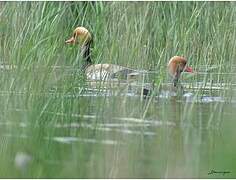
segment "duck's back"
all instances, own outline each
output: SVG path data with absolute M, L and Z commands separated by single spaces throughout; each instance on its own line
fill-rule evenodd
M 85 71 L 87 78 L 87 79 L 92 80 L 105 80 L 110 79 L 117 78 L 117 76 L 121 76 L 125 78 L 126 78 L 128 74 L 133 72 L 133 70 L 126 67 L 121 66 L 113 64 L 93 64 L 95 65 L 90 65 Z

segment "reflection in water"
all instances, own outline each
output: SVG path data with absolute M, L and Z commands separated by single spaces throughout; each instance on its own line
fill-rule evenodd
M 100 143 L 106 145 L 115 145 L 119 143 L 116 141 L 110 140 L 106 140 L 98 141 L 95 139 L 77 138 L 79 137 L 53 137 L 52 140 L 62 143 L 67 143 L 65 144 L 76 142 L 92 143 Z
M 175 91 L 163 90 L 151 97 L 142 100 L 139 95 L 128 92 L 129 95 L 108 93 L 103 94 L 96 93 L 92 96 L 85 93 L 73 98 L 65 94 L 63 104 L 60 98 L 53 98 L 53 103 L 58 104 L 63 108 L 40 111 L 40 115 L 44 116 L 49 120 L 45 122 L 23 121 L 26 115 L 33 112 L 21 107 L 7 108 L 3 115 L 15 116 L 15 121 L 0 121 L 1 138 L 4 145 L 1 152 L 1 165 L 6 166 L 5 170 L 0 170 L 2 177 L 22 177 L 101 178 L 209 178 L 208 172 L 213 168 L 232 171 L 232 167 L 236 167 L 235 161 L 232 160 L 236 147 L 233 146 L 235 133 L 235 114 L 233 101 L 229 101 L 218 92 L 208 91 L 201 92 L 188 90 L 179 96 Z M 27 152 L 33 159 L 24 173 L 17 171 L 28 157 L 19 156 L 18 152 Z M 74 109 L 64 109 L 64 103 L 73 104 Z M 12 167 L 14 162 L 15 168 L 8 172 L 7 168 Z M 213 177 L 222 177 L 219 173 Z M 232 177 L 232 174 L 227 174 L 226 177 Z
M 28 166 L 29 166 L 33 159 L 32 156 L 31 156 L 28 154 L 24 152 L 17 152 L 16 154 L 14 163 L 17 169 L 19 169 L 23 174 L 27 173 Z

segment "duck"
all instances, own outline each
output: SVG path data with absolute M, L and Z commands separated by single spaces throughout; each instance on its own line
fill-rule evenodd
M 137 70 L 136 70 L 126 67 L 114 64 L 102 63 L 104 64 L 93 64 L 91 59 L 91 55 L 90 51 L 93 40 L 91 33 L 84 27 L 80 26 L 74 29 L 72 37 L 65 41 L 66 44 L 71 44 L 76 45 L 74 44 L 79 44 L 81 48 L 81 55 L 83 58 L 85 63 L 82 68 L 86 76 L 87 80 L 100 80 L 104 81 L 113 79 L 117 79 L 117 77 L 128 78 L 130 77 L 133 78 L 139 75 L 141 73 Z
M 91 33 L 84 27 L 80 26 L 76 28 L 75 28 L 73 32 L 72 37 L 65 41 L 66 44 L 70 44 L 74 45 L 79 43 L 79 44 L 81 48 L 81 55 L 84 59 L 85 63 L 83 67 L 83 71 L 84 71 L 88 80 L 109 80 L 117 78 L 117 75 L 121 75 L 122 77 L 134 79 L 142 74 L 147 73 L 147 71 L 143 70 L 144 71 L 137 70 L 130 68 L 114 64 L 103 63 L 103 64 L 92 64 L 90 49 L 93 42 L 93 39 Z M 170 75 L 173 79 L 173 83 L 174 87 L 176 87 L 180 78 L 180 76 L 182 72 L 186 72 L 193 73 L 193 69 L 191 67 L 187 66 L 187 60 L 185 57 L 181 56 L 173 56 L 169 61 L 167 65 L 167 69 Z
M 193 68 L 189 66 L 187 66 L 187 59 L 185 57 L 181 56 L 173 56 L 169 61 L 167 65 L 167 69 L 169 73 L 173 80 L 172 79 L 174 87 L 177 87 L 180 77 L 182 72 L 194 73 Z

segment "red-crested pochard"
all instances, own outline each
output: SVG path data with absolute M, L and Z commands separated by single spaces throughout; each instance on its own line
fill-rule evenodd
M 140 71 L 125 67 L 113 64 L 92 64 L 91 58 L 90 55 L 90 47 L 92 43 L 92 36 L 88 30 L 86 28 L 82 27 L 77 27 L 73 32 L 73 36 L 69 39 L 65 41 L 68 44 L 76 44 L 78 41 L 81 46 L 81 55 L 82 55 L 84 59 L 86 64 L 85 63 L 84 69 L 87 79 L 92 80 L 105 80 L 109 79 L 114 78 L 117 73 L 123 74 L 124 77 L 129 77 L 138 76 L 141 74 Z M 175 56 L 170 59 L 170 60 L 167 66 L 169 72 L 173 79 L 174 86 L 176 86 L 182 72 L 193 72 L 192 68 L 191 68 L 187 66 L 186 67 L 187 61 L 184 57 L 179 56 Z M 147 71 L 143 71 L 141 72 L 145 72 Z
M 187 60 L 183 57 L 179 56 L 176 56 L 172 57 L 168 63 L 167 68 L 169 72 L 169 73 L 173 78 L 173 82 L 174 86 L 177 86 L 178 81 L 182 72 L 188 72 L 193 73 L 193 69 L 192 68 L 187 66 Z
M 77 27 L 73 32 L 73 36 L 65 42 L 68 44 L 74 44 L 78 41 L 81 46 L 81 54 L 84 59 L 86 64 L 85 63 L 84 69 L 87 79 L 92 80 L 106 80 L 110 79 L 115 78 L 118 73 L 122 75 L 122 77 L 126 77 L 126 79 L 129 75 L 134 75 L 139 74 L 138 71 L 125 67 L 113 64 L 93 64 L 91 60 L 90 53 L 90 47 L 92 43 L 92 36 L 88 30 L 86 28 L 82 27 Z

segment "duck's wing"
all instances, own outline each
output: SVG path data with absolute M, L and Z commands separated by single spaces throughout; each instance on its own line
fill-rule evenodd
M 87 77 L 88 80 L 102 80 L 107 79 L 105 78 L 109 75 L 108 74 L 107 70 L 109 66 L 108 64 L 93 64 L 95 65 L 91 65 L 86 68 L 85 73 Z
M 131 79 L 137 79 L 140 75 L 144 73 L 144 71 L 139 71 L 141 70 L 132 69 L 127 67 L 111 64 L 110 64 L 109 68 L 108 72 L 109 70 L 109 78 L 112 79 L 126 80 Z
M 140 77 L 141 77 L 147 73 L 148 72 L 144 70 L 130 69 L 132 68 L 122 67 L 121 69 L 115 72 L 111 75 L 111 78 L 116 78 L 128 80 L 138 80 L 139 78 Z
M 92 80 L 107 80 L 113 78 L 113 74 L 114 74 L 124 69 L 124 67 L 118 65 L 110 64 L 93 64 L 95 65 L 90 65 L 85 71 L 87 78 L 87 79 Z
M 126 67 L 113 64 L 96 64 L 88 67 L 85 72 L 86 72 L 87 79 L 92 80 L 105 80 L 118 79 L 122 79 L 126 80 L 130 77 L 135 78 L 133 77 L 139 76 L 139 75 L 144 73 L 144 71 L 141 71 L 129 68 Z

